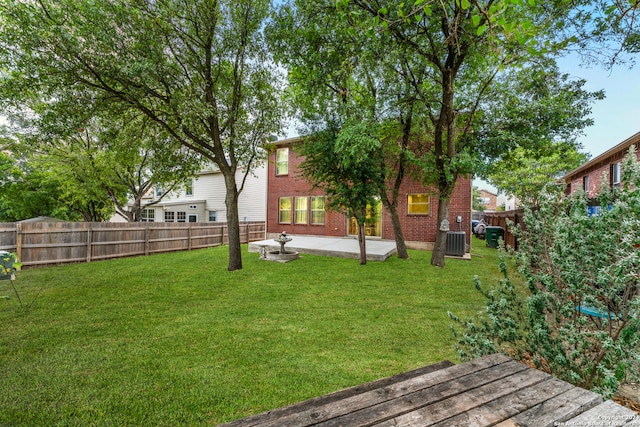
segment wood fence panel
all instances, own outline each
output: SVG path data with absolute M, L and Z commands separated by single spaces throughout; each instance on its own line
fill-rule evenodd
M 509 246 L 517 250 L 518 248 L 518 242 L 512 231 L 512 227 L 522 224 L 523 220 L 524 210 L 520 209 L 511 211 L 484 213 L 483 221 L 490 226 L 498 226 L 504 228 L 504 241 L 506 246 Z
M 16 223 L 0 223 L 0 250 L 2 250 L 10 252 L 14 252 L 16 249 Z
M 175 251 L 188 250 L 216 246 L 228 242 L 226 223 L 99 223 L 35 222 L 33 223 L 0 223 L 0 249 L 16 253 L 25 267 L 33 267 L 54 264 L 74 263 Z M 241 244 L 264 239 L 266 226 L 264 222 L 241 223 L 240 230 Z

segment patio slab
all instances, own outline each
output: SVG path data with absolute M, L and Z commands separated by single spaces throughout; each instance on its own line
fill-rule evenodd
M 359 259 L 360 253 L 357 239 L 353 238 L 336 238 L 322 237 L 289 235 L 293 239 L 285 245 L 286 251 L 296 251 L 302 254 L 308 254 L 337 257 Z M 396 253 L 396 248 L 395 241 L 372 239 L 366 241 L 367 261 L 384 261 Z M 269 250 L 279 250 L 280 245 L 272 239 L 249 243 L 249 252 L 259 252 L 261 247 L 265 247 Z

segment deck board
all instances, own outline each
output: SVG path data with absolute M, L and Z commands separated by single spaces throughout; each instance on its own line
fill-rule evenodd
M 279 427 L 286 426 L 347 427 L 354 426 L 405 427 L 497 426 L 501 427 L 532 426 L 538 427 L 564 425 L 602 425 L 625 426 L 640 425 L 640 419 L 636 413 L 613 402 L 603 402 L 598 394 L 578 388 L 499 354 L 495 354 L 453 366 L 450 362 L 443 362 L 347 389 L 221 425 L 225 427 Z

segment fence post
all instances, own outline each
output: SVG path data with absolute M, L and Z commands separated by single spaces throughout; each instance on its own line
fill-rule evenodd
M 90 223 L 88 224 L 87 233 L 87 243 L 86 254 L 87 262 L 91 262 L 92 256 L 92 224 Z
M 22 244 L 23 246 L 22 237 L 22 224 L 18 222 L 16 224 L 16 255 L 18 259 L 19 260 L 24 263 L 25 260 L 22 259 Z
M 191 250 L 192 248 L 192 227 L 190 222 L 188 225 L 188 250 Z
M 144 247 L 145 255 L 149 255 L 149 250 L 150 252 L 149 246 L 149 242 L 150 238 L 149 233 L 150 235 L 150 228 L 148 224 L 149 223 L 145 224 L 144 234 L 144 238 L 145 242 L 144 243 Z

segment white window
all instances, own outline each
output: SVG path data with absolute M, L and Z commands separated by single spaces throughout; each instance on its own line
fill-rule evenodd
M 164 222 L 174 222 L 175 220 L 175 212 L 166 211 L 165 213 L 164 211 Z
M 611 184 L 613 188 L 620 188 L 621 182 L 621 165 L 619 162 L 611 165 Z
M 589 179 L 589 175 L 587 175 L 583 177 L 583 189 L 584 191 L 588 196 L 589 192 L 590 183 Z
M 177 212 L 177 222 L 186 222 L 186 212 Z
M 292 197 L 281 197 L 279 200 L 279 223 L 286 224 L 291 224 L 292 208 Z
M 288 173 L 289 148 L 278 148 L 276 151 L 276 175 L 287 175 Z
M 308 197 L 295 197 L 295 224 L 307 224 L 308 220 Z
M 311 199 L 311 224 L 318 225 L 323 225 L 325 222 L 325 200 L 324 196 L 312 196 Z
M 216 222 L 217 220 L 217 211 L 209 211 L 209 221 L 212 222 Z
M 193 180 L 189 180 L 188 182 L 187 180 L 185 191 L 186 196 L 193 196 Z
M 143 209 L 141 213 L 141 222 L 154 222 L 155 220 L 155 210 L 153 209 Z

